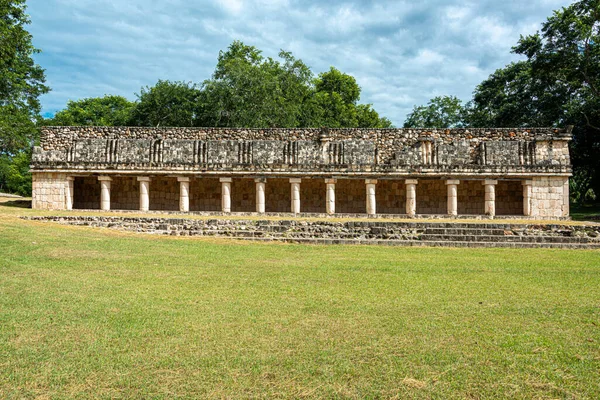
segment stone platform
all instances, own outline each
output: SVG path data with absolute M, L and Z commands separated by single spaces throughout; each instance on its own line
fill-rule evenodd
M 572 225 L 564 223 L 546 224 L 475 222 L 427 222 L 423 221 L 405 222 L 380 220 L 342 221 L 286 219 L 209 218 L 201 219 L 183 218 L 108 216 L 37 216 L 27 218 L 36 221 L 49 221 L 70 225 L 110 228 L 126 231 L 176 236 L 220 237 L 257 241 L 277 241 L 299 243 L 326 244 L 363 244 L 405 246 L 464 247 L 546 248 L 600 249 L 600 224 Z

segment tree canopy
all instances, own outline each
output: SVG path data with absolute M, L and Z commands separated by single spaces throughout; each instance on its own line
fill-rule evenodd
M 40 52 L 32 45 L 32 37 L 26 29 L 26 25 L 30 23 L 26 10 L 25 0 L 1 0 L 0 5 L 0 149 L 0 154 L 13 154 L 27 148 L 34 135 L 34 120 L 39 116 L 40 108 L 39 96 L 50 90 L 45 84 L 44 70 L 33 61 L 33 54 Z
M 201 83 L 160 80 L 153 86 L 142 87 L 134 104 L 119 96 L 107 96 L 100 98 L 90 98 L 72 102 L 45 123 L 59 125 L 104 125 L 236 127 L 266 128 L 273 127 L 391 127 L 391 122 L 386 118 L 380 117 L 370 104 L 358 104 L 361 90 L 354 77 L 333 68 L 315 77 L 308 66 L 288 52 L 281 50 L 278 59 L 263 56 L 261 50 L 235 40 L 226 50 L 219 53 L 213 76 Z
M 46 125 L 67 126 L 123 126 L 128 125 L 134 104 L 122 96 L 107 95 L 99 98 L 88 98 L 75 101 L 69 101 L 66 108 L 56 113 L 54 117 L 45 121 Z
M 465 125 L 466 114 L 466 110 L 461 100 L 454 96 L 439 96 L 430 100 L 426 106 L 415 106 L 412 111 L 407 117 L 404 123 L 404 127 L 429 127 L 434 128 L 461 127 Z
M 31 146 L 36 137 L 37 132 L 35 124 L 39 117 L 40 107 L 39 96 L 50 91 L 45 84 L 44 70 L 33 60 L 33 54 L 40 52 L 32 45 L 32 37 L 25 27 L 31 22 L 26 12 L 25 0 L 0 0 L 0 191 L 6 190 L 25 194 L 30 191 L 23 182 L 31 179 L 27 171 L 27 161 Z
M 542 29 L 533 35 L 522 36 L 512 51 L 525 58 L 497 70 L 475 88 L 472 101 L 466 104 L 455 116 L 461 115 L 456 126 L 486 127 L 564 126 L 574 125 L 571 154 L 575 177 L 571 181 L 574 201 L 583 201 L 592 193 L 600 194 L 600 159 L 597 155 L 600 149 L 600 0 L 581 0 L 554 12 L 542 25 Z M 443 107 L 431 107 L 432 103 L 438 103 L 435 98 L 426 106 L 416 107 L 406 120 L 405 126 L 439 127 L 441 120 L 451 126 L 452 121 L 444 118 L 447 114 Z

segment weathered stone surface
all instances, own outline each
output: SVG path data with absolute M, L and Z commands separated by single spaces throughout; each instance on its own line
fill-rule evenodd
M 496 129 L 278 129 L 165 128 L 127 127 L 43 127 L 40 147 L 35 147 L 32 162 L 34 207 L 48 209 L 82 208 L 129 209 L 212 211 L 226 210 L 247 212 L 257 210 L 283 212 L 292 210 L 290 178 L 303 180 L 297 189 L 300 212 L 358 213 L 433 214 L 478 214 L 485 212 L 480 183 L 487 179 L 497 180 L 495 210 L 496 215 L 528 215 L 535 218 L 555 218 L 568 216 L 568 178 L 571 173 L 568 145 L 571 136 L 570 129 L 540 128 Z M 127 180 L 140 176 L 149 178 L 142 191 Z M 190 182 L 183 200 L 177 177 L 186 177 Z M 465 184 L 446 189 L 446 180 L 457 180 Z M 266 179 L 257 194 L 253 179 Z M 111 177 L 112 183 L 98 183 L 98 176 Z M 378 181 L 366 188 L 365 180 Z M 218 183 L 219 177 L 230 181 Z M 367 203 L 366 190 L 371 196 Z
M 367 171 L 387 173 L 415 168 L 423 168 L 435 171 L 454 169 L 477 172 L 544 171 L 571 172 L 567 143 L 570 138 L 570 131 L 547 128 L 515 129 L 463 129 L 441 130 L 409 129 L 329 129 L 325 132 L 321 129 L 240 129 L 200 128 L 86 127 L 43 127 L 40 147 L 34 148 L 33 163 L 34 169 L 55 168 L 140 170 L 144 169 L 193 170 L 204 169 L 218 171 L 242 169 L 283 170 L 292 165 L 299 171 Z
M 49 221 L 72 225 L 99 227 L 146 233 L 182 236 L 218 236 L 242 239 L 252 239 L 326 243 L 415 245 L 477 247 L 554 247 L 577 248 L 600 248 L 600 225 L 530 224 L 467 223 L 423 222 L 397 222 L 377 220 L 337 222 L 330 221 L 272 220 L 256 220 L 219 218 L 207 219 L 115 217 L 45 216 L 27 218 L 32 220 Z

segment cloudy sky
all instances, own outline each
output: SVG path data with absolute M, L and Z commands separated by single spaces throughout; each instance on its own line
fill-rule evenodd
M 28 0 L 34 44 L 44 51 L 35 58 L 45 69 L 52 92 L 42 98 L 44 113 L 51 114 L 65 106 L 68 100 L 116 94 L 135 100 L 140 87 L 153 84 L 159 79 L 201 82 L 214 72 L 218 52 L 237 39 L 260 48 L 265 56 L 275 57 L 280 49 L 288 50 L 309 65 L 315 74 L 327 70 L 331 65 L 356 77 L 362 89 L 361 103 L 373 103 L 376 110 L 400 126 L 414 105 L 425 104 L 432 96 L 450 94 L 468 101 L 475 86 L 495 70 L 516 59 L 509 51 L 521 35 L 535 32 L 553 10 L 569 4 L 567 0 L 486 0 L 476 1 L 454 0 L 390 1 L 206 0 Z

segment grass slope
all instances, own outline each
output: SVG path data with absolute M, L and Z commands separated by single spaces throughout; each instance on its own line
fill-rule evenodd
M 0 205 L 0 398 L 219 398 L 223 397 L 290 398 L 600 398 L 600 251 L 481 249 L 394 248 L 367 246 L 310 246 L 148 236 L 19 220 L 16 215 L 35 212 Z

